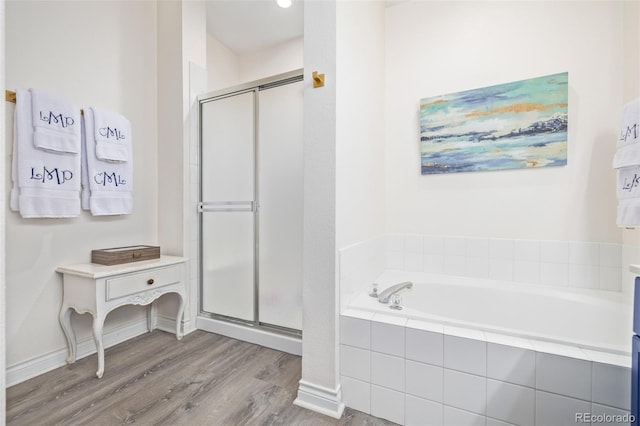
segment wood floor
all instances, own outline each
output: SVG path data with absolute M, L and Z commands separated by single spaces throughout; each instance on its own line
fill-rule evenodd
M 105 373 L 102 379 L 96 379 L 97 357 L 93 355 L 14 386 L 7 389 L 7 425 L 119 425 L 123 424 L 208 426 L 245 425 L 390 425 L 394 424 L 347 408 L 341 420 L 336 420 L 293 405 L 301 372 L 301 358 L 259 346 L 202 331 L 196 331 L 177 341 L 174 335 L 160 331 L 154 331 L 105 350 Z

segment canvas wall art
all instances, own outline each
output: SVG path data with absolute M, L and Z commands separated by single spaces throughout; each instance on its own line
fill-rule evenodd
M 558 166 L 567 165 L 568 91 L 568 72 L 551 75 L 422 99 L 420 103 L 421 171 L 423 175 L 433 174 Z

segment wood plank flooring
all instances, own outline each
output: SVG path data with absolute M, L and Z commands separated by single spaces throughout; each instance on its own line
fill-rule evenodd
M 97 359 L 95 354 L 7 389 L 7 425 L 121 425 L 125 424 L 209 426 L 246 425 L 392 425 L 394 424 L 347 408 L 341 420 L 336 420 L 293 405 L 301 372 L 301 358 L 296 356 L 218 335 L 197 330 L 177 342 L 174 335 L 160 331 L 153 331 L 105 350 L 105 373 L 102 379 L 96 379 Z

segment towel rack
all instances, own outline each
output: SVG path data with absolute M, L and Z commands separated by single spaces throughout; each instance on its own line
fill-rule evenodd
M 17 103 L 16 102 L 16 92 L 5 90 L 5 97 L 7 102 Z
M 16 93 L 16 92 L 8 90 L 5 90 L 5 99 L 7 102 L 16 103 L 16 98 L 17 100 Z M 80 111 L 81 115 L 84 115 L 84 111 L 81 109 Z

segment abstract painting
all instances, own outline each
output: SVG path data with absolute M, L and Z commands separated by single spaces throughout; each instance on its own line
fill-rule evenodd
M 568 85 L 568 72 L 551 75 L 422 99 L 420 103 L 421 171 L 423 175 L 433 174 L 558 166 L 567 165 Z

